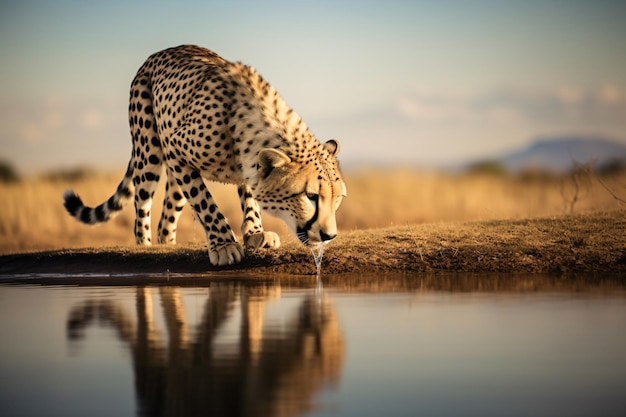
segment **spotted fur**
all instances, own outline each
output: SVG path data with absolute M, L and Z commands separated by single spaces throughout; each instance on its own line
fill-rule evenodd
M 87 207 L 71 189 L 64 194 L 65 206 L 68 212 L 83 223 L 94 224 L 105 222 L 121 211 L 133 195 L 136 214 L 135 235 L 137 244 L 150 245 L 152 241 L 150 221 L 153 195 L 165 165 L 166 191 L 158 231 L 158 243 L 175 243 L 177 222 L 183 207 L 188 201 L 206 233 L 210 262 L 215 265 L 239 263 L 244 254 L 227 221 L 220 211 L 205 184 L 205 180 L 237 184 L 244 218 L 241 228 L 245 246 L 249 248 L 278 247 L 280 242 L 277 234 L 263 230 L 260 211 L 265 210 L 284 220 L 305 245 L 333 239 L 337 233 L 335 213 L 346 193 L 336 157 L 340 146 L 334 139 L 321 145 L 298 115 L 288 107 L 275 90 L 252 68 L 238 62 L 229 62 L 209 50 L 197 46 L 185 45 L 161 51 L 150 56 L 135 76 L 130 89 L 129 121 L 133 144 L 132 155 L 125 175 L 114 194 L 105 202 L 95 208 Z

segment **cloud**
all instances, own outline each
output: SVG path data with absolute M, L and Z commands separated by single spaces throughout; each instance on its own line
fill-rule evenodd
M 28 143 L 39 142 L 43 137 L 43 133 L 41 128 L 37 124 L 33 123 L 24 123 L 19 126 L 17 130 L 18 135 L 21 140 Z
M 11 161 L 24 172 L 29 172 L 63 166 L 88 165 L 110 167 L 121 166 L 128 157 L 130 140 L 128 130 L 126 97 L 120 100 L 116 97 L 71 97 L 45 96 L 38 100 L 34 101 L 13 97 L 0 98 L 0 149 L 1 156 Z
M 31 104 L 18 100 L 12 99 L 0 103 L 0 110 L 2 114 L 2 123 L 0 123 L 0 134 L 3 141 L 20 141 L 31 143 L 44 141 L 51 137 L 54 133 L 62 130 L 66 128 L 65 121 L 68 120 L 68 109 L 63 103 L 58 100 L 45 99 Z
M 559 124 L 576 124 L 623 123 L 626 112 L 626 88 L 611 84 L 606 84 L 594 89 L 584 90 L 579 88 L 565 87 L 550 90 L 530 91 L 508 88 L 497 89 L 470 94 L 466 93 L 432 92 L 416 90 L 398 99 L 396 103 L 396 109 L 400 115 L 412 121 L 445 124 L 449 123 L 480 124 L 522 123 L 537 126 Z
M 15 127 L 19 139 L 29 143 L 44 141 L 53 133 L 63 129 L 66 118 L 64 109 L 46 103 L 40 108 L 32 108 L 28 111 L 21 112 L 21 115 L 14 119 Z M 7 121 L 8 125 L 12 125 L 12 121 Z
M 315 121 L 312 125 L 321 137 L 337 137 L 343 142 L 341 159 L 348 162 L 355 161 L 406 163 L 417 163 L 423 166 L 440 164 L 445 165 L 455 162 L 487 157 L 523 148 L 539 137 L 560 136 L 569 134 L 603 136 L 626 142 L 626 89 L 610 83 L 594 89 L 567 87 L 532 91 L 512 88 L 503 88 L 471 92 L 444 90 L 415 89 L 367 111 Z
M 98 129 L 102 127 L 104 123 L 106 116 L 102 111 L 94 108 L 85 110 L 82 114 L 82 119 L 81 119 L 83 127 L 90 129 Z
M 55 141 L 72 136 L 81 136 L 105 128 L 108 123 L 115 121 L 119 124 L 126 124 L 125 114 L 114 108 L 116 104 L 108 102 L 106 100 L 86 105 L 84 100 L 65 100 L 52 96 L 36 102 L 24 102 L 17 100 L 0 102 L 0 111 L 2 115 L 2 123 L 0 123 L 0 137 L 3 142 L 12 141 L 20 141 L 28 143 L 34 143 L 48 141 Z
M 418 90 L 411 94 L 398 99 L 396 104 L 397 110 L 401 115 L 409 119 L 417 121 L 436 122 L 447 122 L 452 120 L 457 121 L 468 120 L 472 115 L 467 105 L 467 98 L 461 95 L 441 92 L 442 93 L 436 93 L 423 90 Z
M 614 85 L 610 84 L 606 84 L 600 88 L 600 89 L 597 93 L 597 97 L 599 102 L 611 104 L 617 104 L 621 103 L 623 104 L 626 100 L 626 88 L 620 88 Z

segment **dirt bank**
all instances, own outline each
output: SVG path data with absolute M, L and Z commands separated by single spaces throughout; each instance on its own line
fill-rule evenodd
M 322 273 L 329 274 L 414 271 L 419 272 L 463 272 L 484 273 L 488 272 L 511 273 L 626 272 L 626 214 L 623 210 L 579 215 L 527 220 L 426 224 L 347 232 L 343 233 L 325 249 Z M 4 255 L 0 257 L 0 275 L 56 273 L 200 273 L 221 270 L 210 265 L 204 245 L 167 247 L 157 246 L 149 248 L 129 247 L 113 247 L 60 250 Z M 244 270 L 256 273 L 282 273 L 298 275 L 316 274 L 312 254 L 303 246 L 293 243 L 274 251 L 258 251 L 249 253 L 244 262 L 227 270 Z

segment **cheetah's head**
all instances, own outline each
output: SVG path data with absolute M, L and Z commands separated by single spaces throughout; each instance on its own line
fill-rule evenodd
M 314 149 L 308 149 L 304 157 L 296 155 L 292 158 L 280 149 L 264 148 L 259 154 L 259 182 L 256 190 L 257 198 L 261 203 L 263 209 L 280 218 L 285 222 L 304 244 L 313 244 L 331 240 L 337 235 L 336 212 L 346 194 L 346 187 L 341 175 L 336 157 L 339 150 L 338 141 L 330 140 Z

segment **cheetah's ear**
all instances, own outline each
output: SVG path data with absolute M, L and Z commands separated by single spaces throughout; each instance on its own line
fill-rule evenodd
M 262 179 L 264 179 L 268 177 L 274 168 L 277 168 L 287 164 L 292 161 L 286 154 L 279 150 L 271 148 L 267 148 L 261 150 L 258 157 L 259 159 L 259 173 Z
M 339 150 L 339 144 L 337 140 L 333 139 L 330 140 L 324 143 L 324 147 L 332 157 L 338 154 Z

